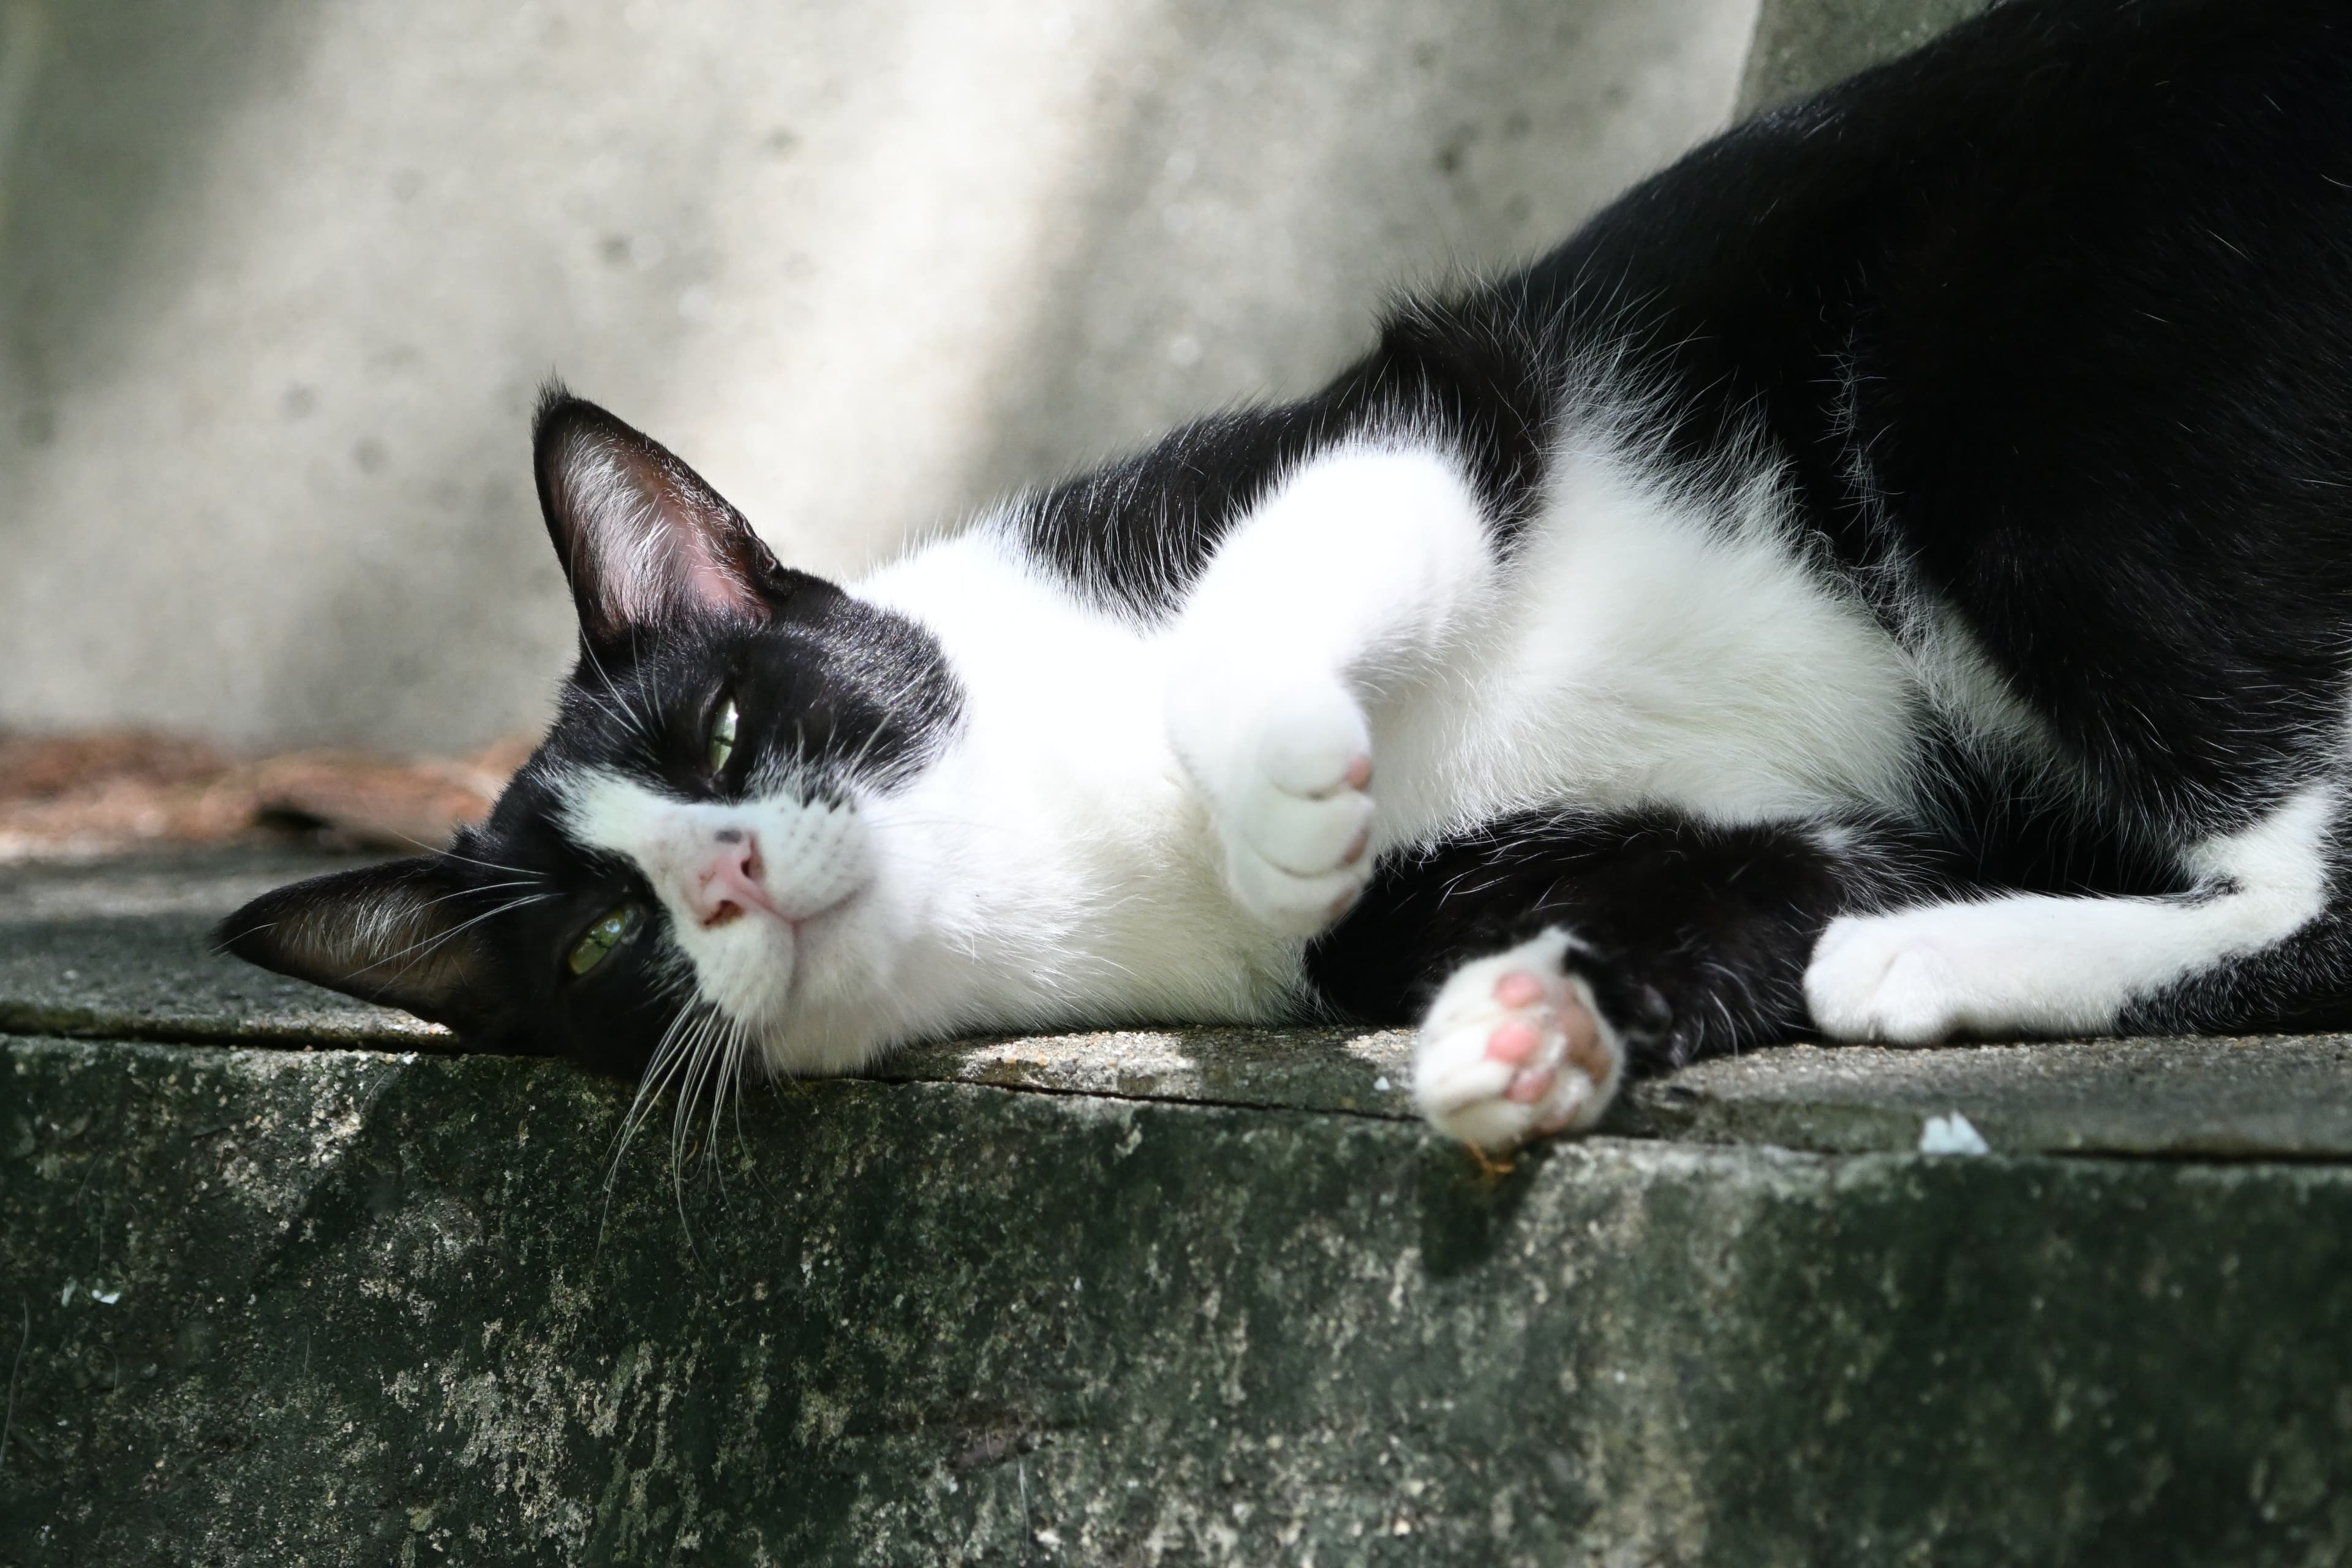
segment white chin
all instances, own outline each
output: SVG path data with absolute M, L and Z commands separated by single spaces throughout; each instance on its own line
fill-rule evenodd
M 688 953 L 699 996 L 727 1016 L 766 1034 L 783 1017 L 803 966 L 803 947 L 785 922 L 763 914 L 754 914 L 709 936 Z

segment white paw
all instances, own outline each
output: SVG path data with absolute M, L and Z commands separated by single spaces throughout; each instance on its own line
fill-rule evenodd
M 1622 1079 L 1624 1051 L 1615 1032 L 1600 1014 L 1586 983 L 1563 972 L 1563 958 L 1571 944 L 1566 933 L 1552 930 L 1498 954 L 1465 963 L 1443 985 L 1420 1030 L 1415 1047 L 1414 1091 L 1423 1113 L 1441 1131 L 1486 1150 L 1504 1151 L 1536 1136 L 1590 1128 L 1607 1108 Z
M 1227 888 L 1243 909 L 1260 922 L 1287 934 L 1307 938 L 1327 929 L 1352 905 L 1369 881 L 1374 858 L 1370 851 L 1374 804 L 1368 792 L 1372 769 L 1370 734 L 1361 710 L 1349 694 L 1336 685 L 1306 687 L 1242 704 L 1232 702 L 1232 691 L 1171 693 L 1171 723 L 1180 752 L 1208 800 L 1222 848 Z
M 2109 1029 L 2129 994 L 2118 955 L 2131 952 L 2139 932 L 2100 931 L 2097 917 L 2126 904 L 2023 896 L 1834 920 L 1818 942 L 1803 980 L 1808 1005 L 1818 1028 L 1833 1038 L 1908 1045 L 1936 1044 L 1955 1035 L 2100 1033 Z
M 1949 1036 L 1960 1022 L 1960 984 L 1950 959 L 1927 932 L 1916 931 L 1904 916 L 1843 917 L 1832 922 L 1818 942 L 1803 980 L 1807 1002 L 1817 1026 L 1834 1038 L 1911 1045 L 1936 1044 Z

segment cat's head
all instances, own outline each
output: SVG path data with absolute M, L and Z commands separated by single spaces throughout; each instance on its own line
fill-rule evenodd
M 540 406 L 533 441 L 541 507 L 578 608 L 582 647 L 550 732 L 481 825 L 463 831 L 446 851 L 314 879 L 266 894 L 221 924 L 218 942 L 250 962 L 451 1026 L 473 1045 L 566 1055 L 634 1077 L 667 1041 L 675 1058 L 764 1051 L 774 1067 L 847 1068 L 867 1042 L 836 1037 L 867 1005 L 895 918 L 870 810 L 919 775 L 959 722 L 961 694 L 932 637 L 914 623 L 778 563 L 735 510 L 668 450 L 593 405 L 551 391 Z M 808 1060 L 777 1059 L 777 1043 L 805 1034 Z

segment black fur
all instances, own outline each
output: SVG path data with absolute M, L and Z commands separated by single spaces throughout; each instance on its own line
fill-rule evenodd
M 1075 588 L 1105 605 L 1155 620 L 1173 612 L 1226 531 L 1291 468 L 1353 433 L 1411 430 L 1437 438 L 1459 455 L 1501 533 L 1514 532 L 1538 499 L 1545 437 L 1559 400 L 1555 375 L 1532 338 L 1512 288 L 1450 302 L 1433 301 L 1402 309 L 1385 326 L 1379 347 L 1317 396 L 1287 405 L 1223 416 L 1181 428 L 1140 453 L 1066 483 L 1015 510 L 1014 525 L 1031 553 L 1062 571 Z
M 1416 1020 L 1444 977 L 1464 962 L 1504 950 L 1553 925 L 1575 934 L 1571 962 L 1626 1043 L 1632 1071 L 1650 1071 L 1801 1034 L 1808 1021 L 1800 981 L 1815 941 L 1833 916 L 1919 900 L 1941 889 L 1935 846 L 1895 824 L 1861 819 L 1721 827 L 1652 812 L 1618 816 L 1549 812 L 1499 821 L 1476 835 L 1388 858 L 1356 908 L 1307 950 L 1307 973 L 1322 997 L 1344 1016 L 1393 1024 Z

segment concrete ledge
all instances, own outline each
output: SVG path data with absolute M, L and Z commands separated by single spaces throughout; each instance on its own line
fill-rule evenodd
M 925 1563 L 959 1561 L 1426 1563 L 2318 1562 L 2352 1546 L 2352 1173 L 2337 1167 L 1794 1153 L 1601 1140 L 1529 1154 L 1495 1184 L 1412 1126 L 1358 1116 L 1168 1105 L 935 1084 L 824 1083 L 754 1097 L 679 1189 L 659 1134 L 638 1139 L 602 1186 L 626 1096 L 554 1063 L 16 1038 L 5 1047 L 13 1099 L 0 1199 L 22 1332 L 0 1556 L 13 1562 L 642 1561 Z
M 2115 1043 L 1916 1053 L 1787 1049 L 1706 1066 L 1644 1089 L 1614 1137 L 1534 1152 L 1493 1178 L 1404 1114 L 1399 1036 L 1170 1031 L 937 1047 L 893 1063 L 888 1079 L 760 1089 L 673 1163 L 667 1108 L 614 1161 L 627 1091 L 556 1063 L 447 1054 L 446 1038 L 366 1010 L 266 990 L 187 945 L 219 897 L 288 863 L 200 862 L 0 877 L 0 907 L 41 913 L 0 928 L 0 1017 L 134 1018 L 213 1042 L 288 1038 L 308 1016 L 426 1050 L 291 1049 L 19 1033 L 0 1044 L 0 1355 L 16 1351 L 1 1468 L 0 1562 L 434 1562 L 1616 1563 L 2319 1563 L 2352 1553 L 2352 1229 L 2345 1040 Z M 1988 1135 L 1992 1157 L 1923 1157 L 1914 1150 L 1923 1117 L 1957 1108 Z
M 2000 1152 L 2173 1154 L 2282 1159 L 2352 1158 L 2352 1037 L 2322 1037 L 2076 1042 L 1923 1050 L 1799 1047 L 1717 1061 L 1633 1087 L 1605 1129 L 1619 1134 L 1842 1152 L 1914 1151 L 1928 1119 L 1960 1112 Z M 261 889 L 348 861 L 234 849 L 80 868 L 0 868 L 0 1033 L 299 1047 L 360 1047 L 446 1054 L 457 1048 L 447 1030 L 207 954 L 202 943 L 209 922 Z M 969 1084 L 1111 1098 L 1349 1113 L 1412 1121 L 1407 1032 L 1307 1027 L 1269 1031 L 1189 1028 L 964 1041 L 909 1049 L 877 1066 L 877 1082 Z

